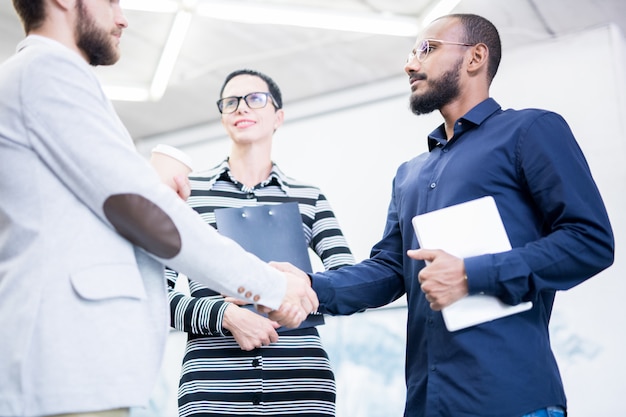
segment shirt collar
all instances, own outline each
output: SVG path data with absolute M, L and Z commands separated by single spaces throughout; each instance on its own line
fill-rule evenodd
M 45 36 L 33 34 L 30 34 L 20 41 L 16 47 L 16 54 L 27 48 L 33 46 L 45 45 L 50 48 L 56 49 L 58 51 L 62 51 L 69 57 L 85 66 L 89 66 L 86 60 L 79 53 L 60 42 L 55 39 Z
M 501 106 L 492 98 L 488 98 L 471 109 L 463 116 L 459 118 L 456 124 L 461 126 L 460 132 L 466 131 L 466 130 L 480 125 L 496 112 L 500 110 Z M 441 124 L 428 135 L 428 147 L 430 152 L 437 147 L 443 147 L 448 143 L 445 131 L 445 125 Z M 457 136 L 456 127 L 455 125 L 455 137 Z
M 16 47 L 16 52 L 19 52 L 25 48 L 29 46 L 44 43 L 50 46 L 59 47 L 69 50 L 69 49 L 61 43 L 51 38 L 39 35 L 30 34 L 25 37 L 22 41 L 20 41 Z
M 200 176 L 204 178 L 208 178 L 209 187 L 212 187 L 216 181 L 221 180 L 229 181 L 235 183 L 237 183 L 236 179 L 232 177 L 229 165 L 228 158 L 226 158 L 218 166 L 192 176 Z M 273 161 L 272 164 L 272 169 L 268 178 L 256 187 L 261 188 L 271 185 L 278 185 L 287 195 L 291 196 L 291 190 L 289 185 L 290 179 Z

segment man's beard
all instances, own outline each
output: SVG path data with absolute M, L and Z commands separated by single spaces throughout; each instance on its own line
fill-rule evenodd
M 118 61 L 119 55 L 116 49 L 110 42 L 110 34 L 104 30 L 97 27 L 94 21 L 85 8 L 82 0 L 78 0 L 77 5 L 79 18 L 75 29 L 75 33 L 78 48 L 86 54 L 89 64 L 93 66 L 104 65 L 112 65 Z
M 431 80 L 425 79 L 430 89 L 421 95 L 411 95 L 410 100 L 410 108 L 415 115 L 427 114 L 440 109 L 453 100 L 459 95 L 460 90 L 459 85 L 460 71 L 462 64 L 462 59 L 460 59 L 452 69 L 445 73 L 438 79 Z

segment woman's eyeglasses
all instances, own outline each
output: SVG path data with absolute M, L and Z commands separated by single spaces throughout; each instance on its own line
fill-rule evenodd
M 257 109 L 264 108 L 267 104 L 269 98 L 276 109 L 280 109 L 270 92 L 253 92 L 243 96 L 235 96 L 223 98 L 217 101 L 218 110 L 223 114 L 229 114 L 235 112 L 239 106 L 241 98 L 243 99 L 248 107 L 252 109 Z

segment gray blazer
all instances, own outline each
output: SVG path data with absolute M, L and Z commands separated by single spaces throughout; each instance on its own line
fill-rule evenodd
M 221 237 L 167 187 L 163 185 L 146 160 L 135 151 L 132 140 L 116 114 L 89 65 L 75 53 L 51 39 L 30 35 L 19 45 L 17 53 L 0 67 L 0 416 L 34 416 L 145 405 L 160 366 L 169 323 L 163 264 L 190 276 L 217 291 L 234 296 L 241 287 L 245 295 L 276 309 L 285 295 L 285 277 L 229 240 Z

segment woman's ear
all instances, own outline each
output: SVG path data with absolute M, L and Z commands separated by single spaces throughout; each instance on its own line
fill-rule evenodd
M 284 113 L 283 109 L 279 109 L 275 112 L 274 131 L 275 131 L 283 124 L 284 120 Z

